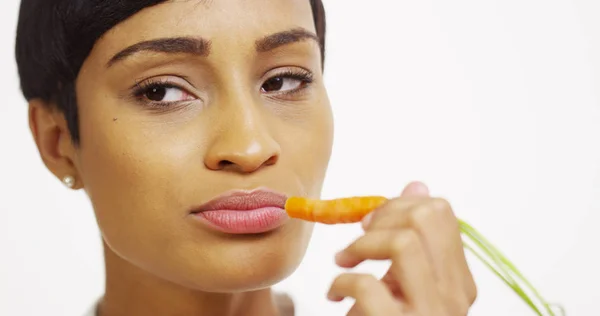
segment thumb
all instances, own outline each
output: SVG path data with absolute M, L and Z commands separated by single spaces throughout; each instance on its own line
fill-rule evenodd
M 401 197 L 427 197 L 431 194 L 430 193 L 428 188 L 424 183 L 416 181 L 418 182 L 412 182 L 405 187 L 401 195 Z

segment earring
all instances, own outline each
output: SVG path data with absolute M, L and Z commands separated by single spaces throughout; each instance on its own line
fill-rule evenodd
M 65 186 L 71 189 L 75 186 L 75 178 L 72 176 L 68 175 L 64 177 L 63 177 L 62 181 Z

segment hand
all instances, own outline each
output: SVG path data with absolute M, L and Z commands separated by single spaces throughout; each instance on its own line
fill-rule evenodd
M 392 264 L 386 275 L 380 281 L 371 275 L 345 273 L 337 277 L 328 294 L 329 300 L 340 301 L 347 297 L 355 298 L 355 303 L 347 315 L 359 316 L 465 316 L 475 300 L 477 293 L 476 286 L 466 260 L 459 229 L 458 221 L 447 201 L 430 197 L 427 187 L 420 183 L 413 183 L 407 186 L 400 197 L 389 201 L 362 221 L 365 234 L 337 255 L 336 262 L 341 267 L 352 268 L 366 260 L 391 260 Z

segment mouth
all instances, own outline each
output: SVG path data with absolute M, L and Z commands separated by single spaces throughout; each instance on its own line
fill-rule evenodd
M 191 213 L 196 219 L 221 232 L 232 234 L 256 234 L 265 233 L 276 229 L 283 225 L 288 218 L 284 208 L 287 196 L 280 193 L 262 188 L 250 191 L 240 190 L 229 191 L 198 207 L 193 209 Z

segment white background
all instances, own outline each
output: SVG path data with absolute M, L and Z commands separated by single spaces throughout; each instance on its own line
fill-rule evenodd
M 599 315 L 600 214 L 600 0 L 487 0 L 353 1 L 331 0 L 325 2 L 329 17 L 327 81 L 337 123 L 334 152 L 323 197 L 371 194 L 396 195 L 409 180 L 422 180 L 431 186 L 433 193 L 450 199 L 460 217 L 470 222 L 501 248 L 550 300 L 561 302 L 572 316 Z M 2 0 L 0 26 L 0 80 L 3 94 L 0 109 L 0 315 L 79 316 L 103 291 L 103 271 L 100 238 L 89 204 L 83 194 L 69 192 L 43 168 L 27 128 L 26 107 L 19 90 L 13 52 L 18 0 Z M 358 226 L 317 228 L 306 259 L 298 272 L 277 288 L 289 291 L 297 302 L 299 315 L 343 315 L 349 304 L 331 304 L 324 299 L 329 284 L 339 270 L 333 265 L 333 254 L 361 234 Z M 488 316 L 533 315 L 524 304 L 478 262 L 471 260 L 481 294 L 471 314 Z M 360 269 L 381 274 L 383 265 L 367 264 Z

